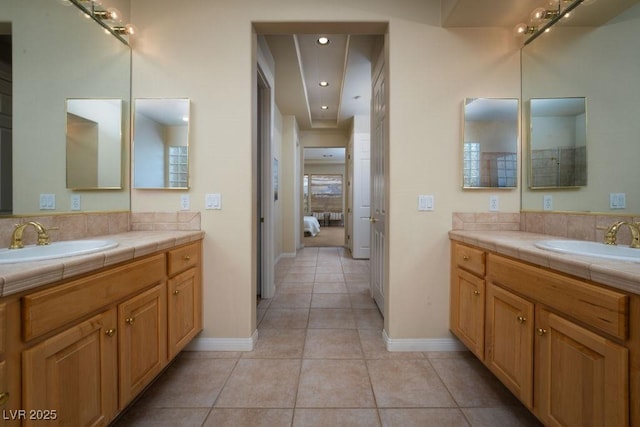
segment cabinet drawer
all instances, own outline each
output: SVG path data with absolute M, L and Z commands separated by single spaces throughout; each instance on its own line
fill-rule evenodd
M 168 265 L 168 271 L 169 277 L 196 265 L 200 262 L 201 255 L 200 242 L 191 244 L 172 250 L 167 253 Z
M 531 266 L 490 253 L 487 258 L 487 280 L 513 290 L 575 319 L 620 339 L 627 339 L 628 333 L 629 299 L 627 295 L 539 268 Z
M 165 257 L 163 253 L 154 256 L 81 279 L 76 280 L 45 290 L 25 296 L 22 300 L 22 309 L 23 339 L 27 341 L 47 333 L 120 300 L 143 289 L 161 281 L 165 279 Z
M 457 243 L 454 243 L 452 254 L 453 256 L 453 262 L 458 266 L 474 273 L 480 276 L 484 276 L 485 272 L 485 252 L 481 250 Z

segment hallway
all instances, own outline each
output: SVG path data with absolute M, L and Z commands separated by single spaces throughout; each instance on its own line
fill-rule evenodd
M 116 425 L 121 426 L 482 426 L 536 426 L 539 422 L 469 353 L 387 352 L 381 336 L 383 320 L 369 295 L 368 261 L 350 259 L 342 248 L 304 248 L 295 257 L 281 260 L 276 270 L 277 291 L 274 299 L 261 301 L 257 309 L 259 337 L 253 352 L 183 352 Z

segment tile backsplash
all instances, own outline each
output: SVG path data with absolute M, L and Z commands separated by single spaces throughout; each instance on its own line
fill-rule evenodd
M 578 240 L 597 241 L 604 241 L 604 236 L 607 228 L 616 221 L 623 221 L 636 222 L 640 221 L 640 217 L 628 215 L 618 215 L 583 213 L 522 212 L 518 213 L 452 213 L 452 226 L 453 230 L 504 231 L 522 231 L 569 238 Z M 624 227 L 618 233 L 618 244 L 630 244 L 631 236 L 628 228 Z
M 122 233 L 130 231 L 193 230 L 200 230 L 200 212 L 138 212 L 120 211 L 118 212 L 82 213 L 56 214 L 52 215 L 0 218 L 0 248 L 8 247 L 11 241 L 12 235 L 16 225 L 22 223 L 30 221 L 37 221 L 41 223 L 48 229 L 51 242 L 70 240 Z M 37 235 L 34 230 L 26 229 L 23 236 L 24 244 L 35 244 L 37 240 Z

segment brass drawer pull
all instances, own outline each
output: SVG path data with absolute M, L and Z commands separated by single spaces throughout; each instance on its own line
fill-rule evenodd
M 184 255 L 183 260 L 187 262 L 190 261 L 191 258 L 190 255 Z
M 105 335 L 107 335 L 109 337 L 113 337 L 115 333 L 115 329 L 111 328 L 112 329 L 108 329 L 105 331 Z
M 181 292 L 178 290 L 174 290 L 173 293 L 173 295 L 177 295 Z
M 517 319 L 519 323 L 523 323 L 527 321 L 526 317 L 520 316 L 518 316 Z
M 135 319 L 133 317 L 129 317 L 125 319 L 125 323 L 130 324 L 128 325 L 133 325 L 135 323 Z
M 462 256 L 462 258 L 464 261 L 468 261 L 470 258 L 470 256 L 469 256 L 465 254 L 465 255 Z
M 8 392 L 0 392 L 0 406 L 1 406 L 7 403 L 8 399 L 9 401 L 10 393 Z
M 537 328 L 537 330 L 536 331 L 539 336 L 542 336 L 547 333 L 547 330 L 542 328 Z
M 474 290 L 474 292 L 473 292 L 475 296 L 479 296 L 480 295 L 480 291 L 478 290 Z

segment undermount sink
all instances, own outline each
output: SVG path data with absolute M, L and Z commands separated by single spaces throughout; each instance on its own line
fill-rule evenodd
M 0 264 L 28 262 L 59 258 L 82 255 L 98 252 L 116 247 L 118 243 L 112 240 L 75 240 L 73 241 L 67 241 L 55 242 L 48 245 L 28 245 L 20 249 L 0 249 Z
M 610 245 L 602 243 L 589 241 L 571 240 L 543 240 L 535 243 L 535 247 L 560 253 L 590 256 L 601 258 L 625 261 L 640 262 L 640 249 L 631 248 L 627 246 L 614 245 Z

